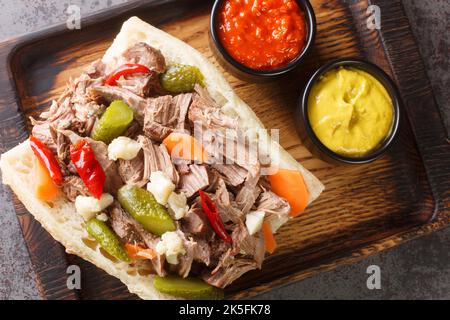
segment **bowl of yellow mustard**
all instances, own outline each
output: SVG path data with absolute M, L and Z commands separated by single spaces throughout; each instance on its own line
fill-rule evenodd
M 398 91 L 394 83 L 385 72 L 375 65 L 365 61 L 354 59 L 339 59 L 326 64 L 317 70 L 308 82 L 300 99 L 297 114 L 298 129 L 302 140 L 311 151 L 326 161 L 356 164 L 371 162 L 381 156 L 393 142 L 398 130 L 400 119 L 400 101 Z

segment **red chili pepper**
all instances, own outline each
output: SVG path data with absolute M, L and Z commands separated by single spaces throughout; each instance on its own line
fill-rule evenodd
M 150 73 L 150 69 L 144 65 L 128 63 L 121 66 L 115 70 L 106 78 L 105 83 L 106 85 L 110 85 L 112 86 L 116 85 L 117 80 L 122 76 L 123 76 L 135 73 Z
M 199 194 L 201 199 L 201 203 L 202 207 L 214 230 L 222 240 L 232 243 L 232 238 L 227 232 L 220 217 L 218 210 L 216 206 L 209 196 L 203 191 L 199 189 Z
M 42 165 L 47 169 L 49 173 L 51 178 L 54 182 L 58 186 L 62 184 L 63 180 L 62 174 L 60 169 L 59 164 L 51 150 L 42 142 L 34 136 L 30 136 L 29 139 L 31 148 L 36 156 L 39 160 Z
M 94 153 L 91 148 L 88 142 L 84 140 L 80 140 L 74 145 L 70 145 L 70 154 L 71 160 L 75 167 L 79 175 L 88 189 L 95 198 L 100 199 L 103 192 L 103 189 L 106 178 L 105 174 L 100 164 L 96 159 Z

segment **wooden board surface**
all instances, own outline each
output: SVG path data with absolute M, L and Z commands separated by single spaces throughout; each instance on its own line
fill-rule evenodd
M 400 1 L 376 0 L 369 1 L 312 0 L 318 22 L 315 46 L 305 63 L 288 76 L 270 83 L 256 84 L 241 81 L 225 72 L 226 77 L 236 91 L 255 111 L 267 128 L 280 128 L 280 142 L 293 156 L 316 175 L 326 186 L 325 192 L 305 213 L 282 227 L 277 235 L 278 251 L 265 261 L 262 271 L 250 272 L 226 290 L 229 298 L 244 298 L 312 275 L 319 271 L 330 269 L 340 264 L 353 262 L 417 236 L 432 232 L 450 224 L 450 148 L 421 59 L 415 44 Z M 217 65 L 209 47 L 208 32 L 210 1 L 144 1 L 118 7 L 82 20 L 82 30 L 70 31 L 63 26 L 18 38 L 0 44 L 0 62 L 6 71 L 0 75 L 0 151 L 4 152 L 27 138 L 30 127 L 28 116 L 41 113 L 63 90 L 67 80 L 78 75 L 90 62 L 101 57 L 119 30 L 121 23 L 132 15 L 136 15 L 178 37 L 196 48 Z M 372 61 L 385 70 L 398 84 L 403 100 L 403 119 L 399 136 L 395 144 L 385 156 L 370 164 L 357 166 L 336 166 L 325 163 L 313 157 L 303 145 L 295 131 L 292 115 L 302 86 L 315 69 L 327 61 L 341 57 L 357 57 Z M 16 199 L 12 197 L 27 243 L 43 297 L 50 299 L 93 299 L 104 298 L 121 299 L 134 298 L 119 281 L 77 257 L 65 254 L 62 247 L 49 236 Z M 69 290 L 66 286 L 66 266 L 77 263 L 83 269 L 82 290 Z M 382 30 L 370 30 L 366 27 L 367 7 L 371 4 L 380 5 L 382 14 Z

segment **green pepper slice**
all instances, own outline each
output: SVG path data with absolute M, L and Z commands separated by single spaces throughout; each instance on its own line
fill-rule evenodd
M 224 292 L 220 289 L 210 285 L 206 283 L 200 279 L 192 277 L 184 278 L 178 276 L 172 275 L 164 277 L 155 276 L 154 281 L 154 287 L 160 292 L 187 299 L 198 300 L 219 300 L 224 298 Z
M 97 122 L 94 127 L 91 134 L 91 138 L 95 140 L 102 141 L 108 144 L 115 138 L 119 136 L 124 133 L 129 126 L 133 120 L 133 112 L 132 108 L 127 105 L 124 101 L 118 100 L 114 100 L 110 105 L 105 111 L 101 117 Z
M 119 239 L 115 233 L 103 222 L 95 218 L 93 218 L 86 223 L 86 227 L 87 231 L 90 235 L 96 239 L 96 240 L 107 253 L 120 260 L 127 262 L 131 262 L 131 260 L 122 246 Z
M 204 76 L 197 67 L 188 65 L 178 64 L 173 64 L 175 65 L 170 65 L 165 73 L 160 76 L 161 84 L 164 89 L 172 93 L 184 93 L 193 91 L 195 84 L 197 83 L 203 86 Z
M 119 189 L 117 197 L 122 207 L 142 225 L 144 229 L 156 235 L 160 236 L 166 232 L 171 231 L 175 231 L 176 227 L 174 222 L 167 211 L 165 207 L 158 203 L 152 194 L 146 190 L 135 186 L 125 185 Z

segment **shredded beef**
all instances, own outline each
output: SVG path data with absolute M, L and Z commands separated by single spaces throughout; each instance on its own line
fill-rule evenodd
M 142 149 L 135 158 L 131 160 L 127 160 L 119 159 L 118 162 L 118 171 L 120 176 L 125 184 L 134 185 L 141 187 L 145 186 L 149 182 L 149 177 L 144 175 L 144 167 L 145 163 L 144 158 L 144 152 Z
M 68 176 L 64 178 L 62 186 L 62 190 L 63 192 L 70 201 L 74 202 L 77 196 L 81 195 L 84 196 L 88 196 L 90 195 L 89 191 L 80 177 L 72 175 L 73 176 Z
M 111 226 L 114 231 L 124 243 L 136 243 L 141 245 L 144 244 L 149 248 L 156 251 L 156 245 L 159 241 L 159 237 L 152 234 L 143 229 L 143 227 L 126 212 L 122 208 L 118 202 L 114 202 L 114 204 L 108 208 L 109 214 L 111 218 Z M 164 276 L 167 274 L 164 268 L 164 256 L 157 256 L 150 260 L 156 273 L 160 276 Z
M 253 259 L 243 258 L 237 258 L 226 268 L 220 268 L 213 274 L 209 273 L 205 273 L 202 277 L 204 281 L 216 287 L 224 288 L 233 282 L 247 272 L 252 270 L 257 269 L 257 263 Z
M 166 68 L 165 59 L 160 50 L 148 45 L 144 42 L 138 42 L 133 46 L 127 49 L 122 55 L 125 61 L 121 61 L 121 64 L 126 63 L 135 63 L 139 64 L 144 65 L 157 73 L 161 73 L 165 72 Z
M 134 116 L 136 121 L 142 125 L 144 120 L 144 111 L 146 107 L 151 99 L 147 99 L 140 96 L 126 89 L 115 86 L 104 86 L 100 85 L 98 86 L 90 87 L 88 90 L 89 97 L 98 103 L 108 105 L 115 100 L 122 100 L 131 107 L 134 111 Z
M 163 96 L 149 100 L 149 102 L 145 110 L 143 131 L 146 135 L 153 140 L 157 141 L 161 141 L 169 135 L 173 130 L 178 129 L 182 130 L 186 128 L 186 116 L 192 96 L 192 94 L 182 94 L 174 97 L 169 95 Z
M 166 173 L 170 178 L 175 185 L 177 185 L 179 180 L 178 174 L 173 164 L 166 148 L 163 144 L 159 145 L 153 144 L 151 140 L 146 137 L 142 135 L 138 137 L 137 141 L 142 145 L 142 149 L 144 154 L 144 167 L 143 178 L 148 181 L 152 172 L 158 171 L 162 171 Z
M 166 69 L 165 59 L 159 50 L 141 42 L 129 48 L 107 66 L 99 60 L 94 63 L 75 81 L 71 81 L 64 92 L 38 120 L 30 119 L 33 125 L 32 134 L 49 146 L 56 154 L 64 175 L 62 190 L 69 200 L 74 201 L 78 195 L 90 195 L 70 160 L 69 145 L 84 138 L 90 145 L 106 176 L 104 191 L 116 195 L 117 191 L 124 183 L 144 187 L 149 182 L 151 173 L 157 171 L 164 171 L 176 186 L 176 192 L 183 192 L 188 199 L 189 210 L 183 218 L 175 222 L 178 235 L 183 239 L 185 253 L 178 256 L 179 263 L 175 265 L 165 263 L 164 255 L 158 255 L 150 261 L 156 273 L 161 276 L 175 272 L 184 278 L 193 273 L 199 275 L 207 282 L 218 287 L 225 287 L 248 271 L 262 267 L 265 251 L 262 231 L 250 236 L 245 223 L 246 214 L 251 210 L 265 211 L 265 219 L 275 230 L 288 219 L 290 210 L 289 202 L 270 191 L 270 185 L 261 175 L 261 155 L 255 152 L 255 143 L 239 134 L 237 118 L 224 112 L 220 102 L 214 100 L 205 88 L 196 84 L 194 92 L 172 96 L 161 87 L 159 77 Z M 122 135 L 138 141 L 142 147 L 135 159 L 111 161 L 108 157 L 107 144 L 89 138 L 93 127 L 107 106 L 114 100 L 122 100 L 134 110 L 134 121 Z M 107 210 L 110 218 L 108 223 L 123 243 L 130 243 L 155 250 L 161 238 L 148 232 L 115 201 Z M 172 159 L 162 141 L 172 132 L 185 132 L 190 134 L 199 124 L 201 129 L 201 144 L 210 157 L 204 164 L 182 159 Z M 226 230 L 232 238 L 232 243 L 225 242 L 212 230 L 211 223 L 202 208 L 198 190 L 205 190 L 214 202 Z M 150 69 L 150 73 L 138 73 L 121 77 L 115 86 L 104 86 L 104 80 L 108 73 L 125 63 L 136 63 L 144 65 Z
M 188 234 L 193 235 L 201 235 L 205 236 L 210 235 L 212 231 L 209 225 L 208 220 L 205 215 L 199 201 L 195 201 L 193 205 L 192 205 L 187 213 L 180 221 L 180 227 L 182 231 Z
M 236 129 L 238 125 L 237 119 L 229 116 L 223 113 L 220 107 L 212 98 L 209 94 L 206 89 L 197 84 L 195 88 L 196 93 L 194 94 L 192 99 L 192 103 L 189 109 L 188 116 L 189 120 L 193 123 L 199 123 L 202 127 L 212 129 L 220 129 L 229 128 Z
M 289 219 L 289 214 L 291 209 L 290 205 L 288 201 L 280 197 L 271 191 L 267 190 L 262 192 L 257 201 L 257 205 L 256 210 L 265 211 L 265 220 L 270 223 L 272 227 L 274 232 L 283 224 Z
M 243 183 L 247 175 L 247 170 L 236 164 L 212 164 L 212 167 L 218 171 L 224 178 L 224 179 L 227 184 L 235 187 Z
M 184 192 L 187 197 L 193 196 L 198 190 L 206 188 L 209 184 L 209 178 L 208 173 L 207 166 L 202 164 L 190 164 L 189 167 L 189 173 L 180 175 L 179 190 Z

